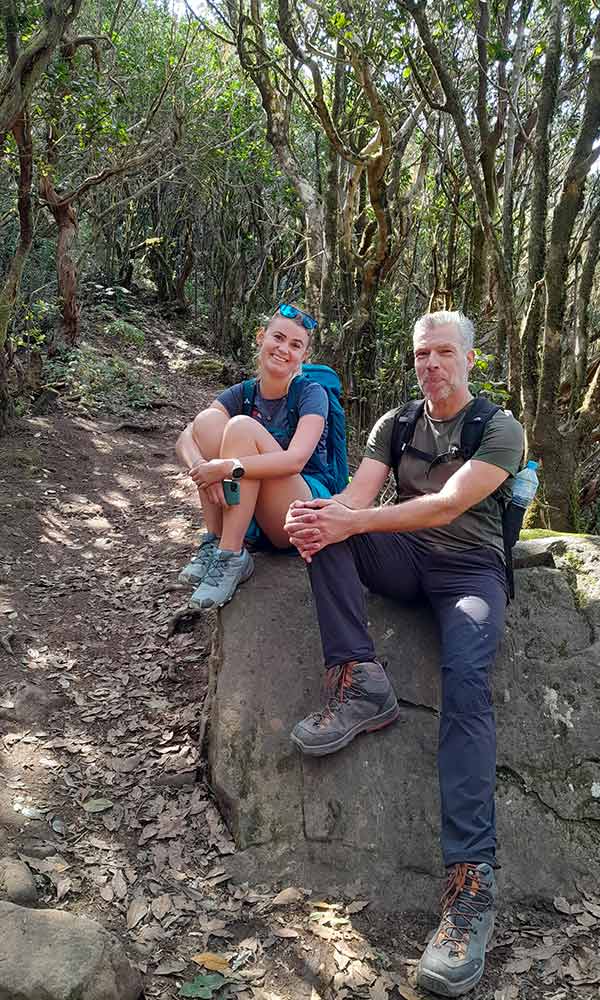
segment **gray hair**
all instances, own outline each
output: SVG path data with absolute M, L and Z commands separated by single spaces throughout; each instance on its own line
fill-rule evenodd
M 466 352 L 473 349 L 475 332 L 474 324 L 459 311 L 440 310 L 432 313 L 426 313 L 415 322 L 413 337 L 426 332 L 434 328 L 446 325 L 453 325 L 458 330 L 463 348 Z

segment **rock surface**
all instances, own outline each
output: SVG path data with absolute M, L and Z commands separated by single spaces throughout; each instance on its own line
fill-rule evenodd
M 142 985 L 138 972 L 131 966 L 117 940 L 94 921 L 58 910 L 29 910 L 4 901 L 0 903 L 0 1000 L 138 1000 L 142 993 Z
M 439 808 L 436 763 L 439 695 L 438 646 L 434 621 L 426 608 L 408 609 L 381 598 L 370 597 L 369 616 L 379 655 L 385 659 L 401 703 L 401 722 L 373 736 L 361 737 L 339 754 L 319 759 L 303 759 L 287 738 L 295 721 L 319 705 L 322 655 L 307 577 L 300 560 L 259 556 L 255 577 L 222 613 L 215 655 L 219 671 L 210 737 L 212 783 L 241 853 L 233 862 L 233 872 L 293 879 L 321 891 L 369 892 L 394 908 L 421 909 L 435 902 L 442 873 L 438 842 Z M 505 638 L 493 675 L 498 729 L 498 827 L 500 878 L 505 899 L 548 898 L 570 890 L 576 877 L 599 881 L 600 764 L 597 719 L 600 684 L 600 645 L 595 634 L 600 622 L 600 539 L 565 538 L 520 543 L 517 553 L 517 597 L 509 608 Z
M 17 859 L 5 858 L 0 860 L 0 897 L 22 906 L 32 906 L 36 904 L 38 899 L 35 881 L 27 865 Z

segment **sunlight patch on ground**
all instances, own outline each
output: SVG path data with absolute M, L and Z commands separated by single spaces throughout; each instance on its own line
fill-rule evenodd
M 125 473 L 116 473 L 115 478 L 119 485 L 125 489 L 133 489 L 138 490 L 141 488 L 141 484 L 139 480 Z
M 109 505 L 120 510 L 130 510 L 132 505 L 130 500 L 120 492 L 112 490 L 100 494 L 102 500 Z
M 189 535 L 192 529 L 188 518 L 180 515 L 177 515 L 161 522 L 160 527 L 161 532 L 170 540 L 179 541 Z
M 40 544 L 61 545 L 68 548 L 79 549 L 83 547 L 80 541 L 75 541 L 71 532 L 67 527 L 62 520 L 57 517 L 55 513 L 47 509 L 42 516 L 42 520 L 44 524 L 44 531 L 40 538 Z

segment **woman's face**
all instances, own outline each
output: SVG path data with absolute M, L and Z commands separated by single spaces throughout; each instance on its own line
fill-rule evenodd
M 259 346 L 259 354 L 258 359 L 261 372 L 279 380 L 287 380 L 299 371 L 301 365 L 307 354 L 309 342 L 309 334 L 304 328 L 293 321 L 278 314 L 271 319 L 266 329 L 259 331 L 257 338 Z

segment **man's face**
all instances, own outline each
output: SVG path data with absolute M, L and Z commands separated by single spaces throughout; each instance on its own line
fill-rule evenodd
M 415 367 L 418 381 L 425 398 L 433 403 L 444 401 L 457 391 L 466 388 L 468 380 L 468 374 L 474 364 L 474 350 L 465 352 L 458 329 L 452 323 L 419 333 L 414 339 L 414 347 Z

